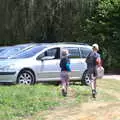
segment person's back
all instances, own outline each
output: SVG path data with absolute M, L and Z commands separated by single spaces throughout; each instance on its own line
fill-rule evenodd
M 100 59 L 100 54 L 95 51 L 93 51 L 87 56 L 86 61 L 88 69 L 89 68 L 93 67 L 97 67 L 95 66 L 99 64 L 97 60 L 99 57 Z
M 88 74 L 90 77 L 91 82 L 92 94 L 94 98 L 96 94 L 96 85 L 97 71 L 97 66 L 101 66 L 101 61 L 100 54 L 96 52 L 100 49 L 99 48 L 97 44 L 93 44 L 92 48 L 93 46 L 93 51 L 87 56 L 86 60 L 87 66 Z
M 70 71 L 70 70 L 68 66 L 69 63 L 70 65 L 70 61 L 68 57 L 66 56 L 67 57 L 63 57 L 60 62 L 60 65 L 61 71 Z

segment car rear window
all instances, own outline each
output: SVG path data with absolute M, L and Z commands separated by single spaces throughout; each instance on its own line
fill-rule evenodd
M 82 47 L 80 48 L 81 52 L 81 56 L 82 58 L 86 58 L 88 55 L 92 50 L 92 48 Z

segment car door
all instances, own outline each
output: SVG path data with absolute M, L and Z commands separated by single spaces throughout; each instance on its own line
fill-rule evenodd
M 70 75 L 70 79 L 76 79 L 74 80 L 79 79 L 80 79 L 80 73 L 82 69 L 81 68 L 81 63 L 80 56 L 80 52 L 78 47 L 66 47 L 64 48 L 68 49 L 69 53 L 70 63 L 71 69 L 72 71 Z
M 49 81 L 57 80 L 61 77 L 59 77 L 60 71 L 59 67 L 60 57 L 60 48 L 51 48 L 53 49 L 49 49 L 45 51 L 45 52 L 40 55 L 41 63 L 41 67 L 39 69 L 39 78 L 37 78 L 41 81 L 44 80 L 42 81 L 47 81 L 51 80 Z
M 80 76 L 82 77 L 84 72 L 85 72 L 87 68 L 86 59 L 88 55 L 92 50 L 92 48 L 90 47 L 80 47 L 80 53 L 81 59 L 80 60 L 81 66 L 81 70 L 80 74 L 82 74 Z

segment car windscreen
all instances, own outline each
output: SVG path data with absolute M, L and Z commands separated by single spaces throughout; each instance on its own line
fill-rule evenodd
M 11 59 L 15 59 L 28 58 L 32 57 L 39 52 L 45 48 L 46 48 L 46 46 L 40 45 L 41 46 L 36 46 L 32 48 L 22 52 L 19 54 L 12 57 L 11 58 Z
M 0 52 L 1 52 L 6 49 L 4 48 L 0 48 Z
M 24 46 L 13 46 L 9 48 L 7 48 L 0 53 L 0 58 L 8 58 L 8 57 L 17 53 L 23 49 L 24 49 Z
M 16 45 L 9 47 L 8 47 L 4 50 L 1 52 L 0 53 L 0 59 L 5 59 L 20 53 L 21 52 L 31 48 L 35 46 L 35 44 L 19 44 L 21 45 Z

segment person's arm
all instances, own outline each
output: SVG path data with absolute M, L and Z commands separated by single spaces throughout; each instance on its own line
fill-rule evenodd
M 93 52 L 91 52 L 87 55 L 86 60 L 87 65 L 88 64 L 88 60 L 90 56 L 90 54 Z
M 97 54 L 96 62 L 98 66 L 101 66 L 101 58 L 99 54 Z
M 59 65 L 61 69 L 62 66 L 62 60 L 60 60 L 60 64 Z

